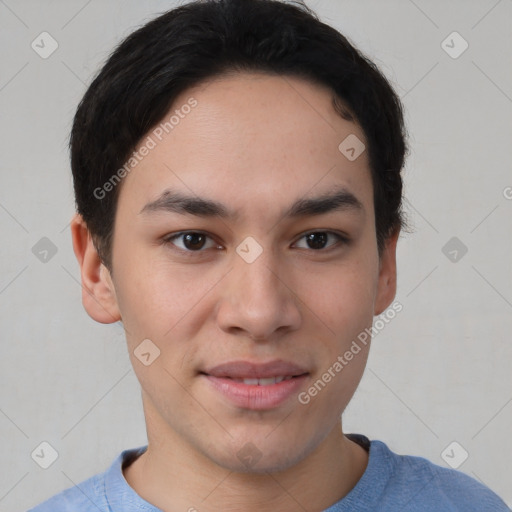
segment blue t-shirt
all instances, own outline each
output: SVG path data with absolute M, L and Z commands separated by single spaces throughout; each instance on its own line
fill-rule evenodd
M 507 512 L 511 511 L 498 496 L 479 482 L 463 473 L 436 465 L 421 457 L 399 455 L 392 452 L 385 443 L 377 440 L 370 441 L 364 436 L 357 434 L 346 435 L 368 449 L 369 453 L 368 465 L 363 475 L 355 486 L 347 495 L 323 512 Z M 148 446 L 144 446 L 135 449 L 123 451 L 106 472 L 94 476 L 76 486 L 63 491 L 27 512 L 162 512 L 143 499 L 129 486 L 122 473 L 122 467 L 128 465 L 144 452 Z M 200 506 L 196 503 L 196 508 L 200 511 Z

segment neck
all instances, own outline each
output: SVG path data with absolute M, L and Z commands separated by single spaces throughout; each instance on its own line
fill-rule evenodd
M 128 484 L 145 500 L 166 512 L 183 511 L 196 512 L 231 511 L 262 512 L 271 511 L 290 512 L 300 510 L 318 511 L 326 509 L 341 499 L 354 487 L 365 471 L 369 456 L 364 449 L 344 436 L 340 422 L 314 450 L 297 464 L 284 471 L 260 474 L 234 472 L 220 466 L 191 446 L 165 424 L 159 424 L 158 417 L 150 414 L 149 408 L 145 408 L 148 431 L 148 450 L 123 471 Z

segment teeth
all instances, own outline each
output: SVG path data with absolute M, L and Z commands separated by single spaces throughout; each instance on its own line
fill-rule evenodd
M 273 377 L 269 377 L 271 378 L 264 378 L 258 379 L 259 383 L 259 385 L 263 385 L 262 386 L 274 384 L 277 382 L 277 378 Z
M 293 378 L 292 376 L 275 376 L 277 377 L 261 378 L 233 379 L 234 381 L 243 383 L 247 385 L 252 385 L 256 386 L 257 385 L 264 386 L 279 383 L 285 380 L 289 380 Z

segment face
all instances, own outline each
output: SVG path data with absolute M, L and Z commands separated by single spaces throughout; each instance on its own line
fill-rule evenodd
M 379 259 L 376 241 L 372 182 L 366 150 L 355 159 L 348 159 L 338 147 L 349 135 L 366 143 L 361 127 L 343 119 L 333 110 L 330 91 L 301 79 L 260 74 L 235 74 L 210 81 L 183 93 L 171 108 L 181 113 L 166 130 L 152 130 L 140 143 L 153 146 L 123 180 L 118 202 L 112 251 L 113 276 L 100 268 L 95 301 L 83 301 L 92 317 L 106 322 L 97 305 L 124 324 L 132 364 L 142 387 L 149 436 L 168 435 L 218 465 L 236 471 L 247 470 L 248 455 L 259 459 L 253 471 L 285 470 L 314 451 L 339 424 L 340 416 L 356 389 L 366 364 L 368 345 L 359 344 L 360 350 L 349 360 L 344 356 L 360 333 L 371 326 L 373 315 L 382 312 L 392 301 L 395 289 L 393 238 Z

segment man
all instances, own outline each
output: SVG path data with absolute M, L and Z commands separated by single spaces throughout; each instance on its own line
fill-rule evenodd
M 73 246 L 81 269 L 84 308 L 99 323 L 123 322 L 133 368 L 141 384 L 149 445 L 123 452 L 108 470 L 48 500 L 34 511 L 263 511 L 504 511 L 508 508 L 493 492 L 464 474 L 436 466 L 422 458 L 397 456 L 382 442 L 357 434 L 344 434 L 340 418 L 362 378 L 370 344 L 366 335 L 374 318 L 392 306 L 396 290 L 396 245 L 403 222 L 401 211 L 402 182 L 400 175 L 407 149 L 400 102 L 383 75 L 338 32 L 322 23 L 306 7 L 267 0 L 222 0 L 188 3 L 151 21 L 121 43 L 88 89 L 76 113 L 70 142 L 77 211 L 72 223 Z

